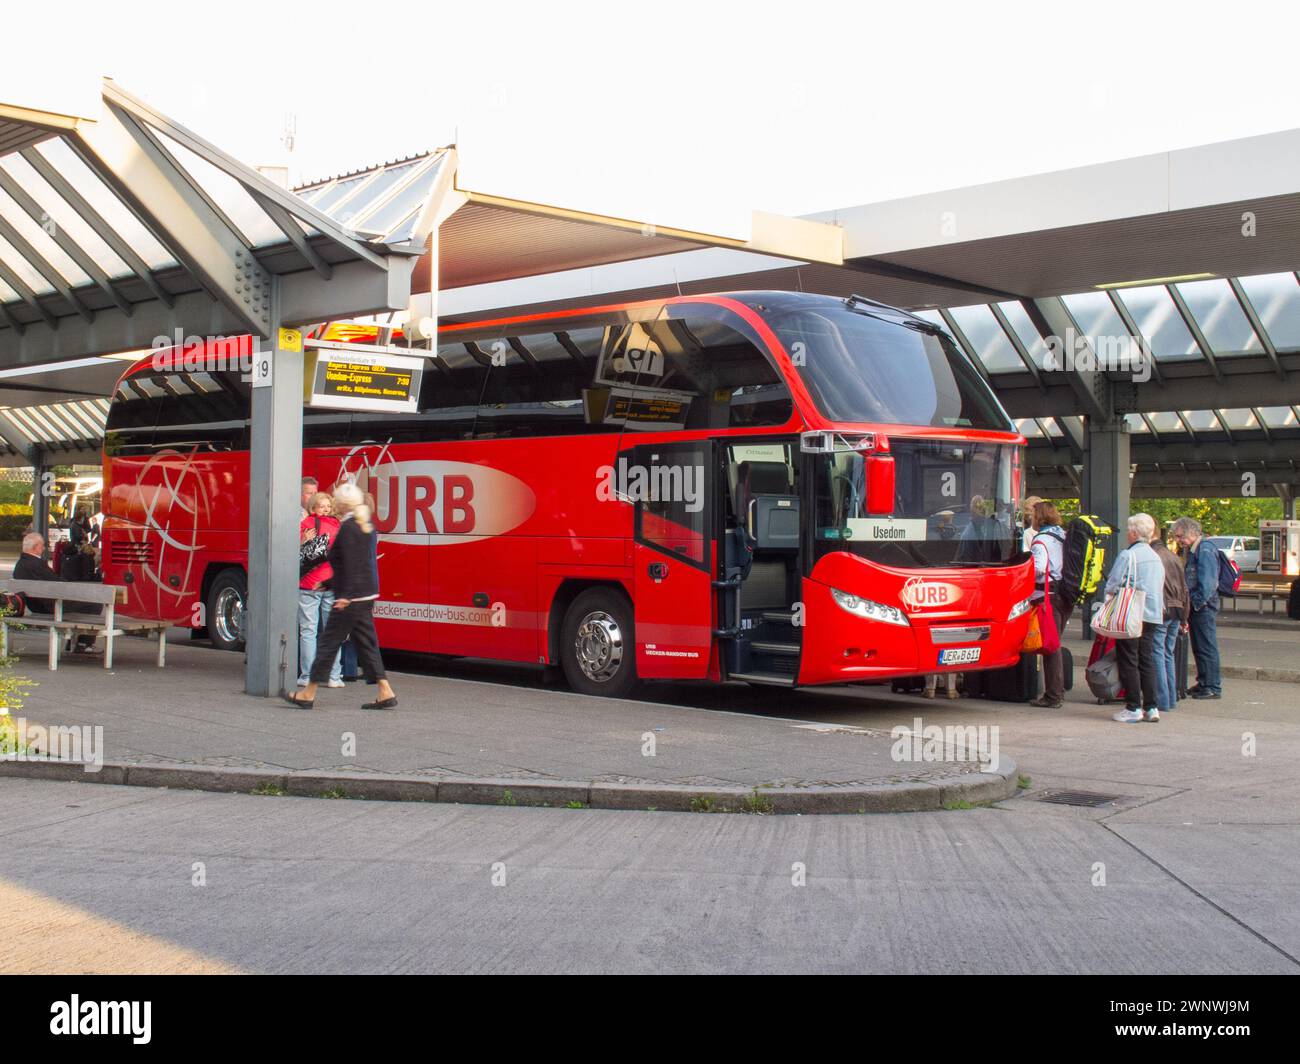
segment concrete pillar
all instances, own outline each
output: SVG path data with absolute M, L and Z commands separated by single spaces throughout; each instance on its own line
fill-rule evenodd
M 1084 512 L 1095 514 L 1103 518 L 1121 535 L 1130 512 L 1130 438 L 1124 419 L 1118 418 L 1106 423 L 1100 423 L 1092 418 L 1087 418 L 1085 427 L 1086 447 L 1084 458 L 1082 507 Z
M 245 614 L 246 662 L 246 693 L 273 697 L 283 689 L 293 690 L 297 675 L 297 614 L 298 560 L 302 458 L 303 360 L 300 333 L 296 351 L 280 347 L 280 278 L 271 278 L 270 340 L 257 345 L 253 378 L 249 479 L 250 517 L 248 573 L 249 587 Z M 264 366 L 270 366 L 270 381 L 266 382 Z

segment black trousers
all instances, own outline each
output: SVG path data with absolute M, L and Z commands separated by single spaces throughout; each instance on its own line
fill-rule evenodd
M 373 617 L 374 600 L 353 601 L 343 610 L 336 605 L 330 614 L 323 633 L 318 640 L 316 657 L 310 669 L 310 681 L 319 685 L 328 681 L 333 661 L 343 641 L 350 636 L 357 653 L 358 663 L 367 681 L 373 683 L 386 678 L 383 662 L 379 651 Z
M 1159 625 L 1144 622 L 1141 636 L 1133 639 L 1120 639 L 1115 641 L 1117 664 L 1121 683 L 1125 690 L 1126 709 L 1155 708 L 1158 704 L 1156 693 L 1156 672 L 1154 652 L 1154 638 Z M 325 675 L 329 675 L 327 665 Z
M 1063 652 L 1059 649 L 1053 653 L 1044 656 L 1043 670 L 1044 674 L 1044 695 L 1049 701 L 1061 702 L 1065 696 Z M 1064 644 L 1065 630 L 1074 608 L 1073 603 L 1066 604 L 1054 591 L 1051 596 L 1051 606 L 1058 631 Z

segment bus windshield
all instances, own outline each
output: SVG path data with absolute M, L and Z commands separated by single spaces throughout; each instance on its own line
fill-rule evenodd
M 984 566 L 1008 563 L 1022 552 L 1013 484 L 1014 444 L 889 437 L 895 465 L 894 513 L 880 517 L 865 513 L 865 457 L 859 452 L 813 455 L 815 502 L 814 550 L 818 558 L 831 551 L 848 551 L 885 565 L 899 567 Z
M 831 421 L 1014 431 L 1004 411 L 978 372 L 946 336 L 907 319 L 854 309 L 839 301 L 819 301 L 813 305 L 797 305 L 772 317 L 772 326 L 786 348 L 820 412 Z

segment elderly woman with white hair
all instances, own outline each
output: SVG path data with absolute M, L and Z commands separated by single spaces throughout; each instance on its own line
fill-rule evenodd
M 1159 722 L 1156 662 L 1154 643 L 1156 631 L 1164 622 L 1163 592 L 1165 577 L 1164 565 L 1149 543 L 1157 531 L 1154 519 L 1149 514 L 1139 513 L 1128 518 L 1127 534 L 1130 546 L 1117 556 L 1104 589 L 1108 598 L 1126 584 L 1145 593 L 1141 634 L 1138 638 L 1116 640 L 1116 654 L 1120 680 L 1125 690 L 1126 708 L 1112 718 L 1121 723 Z
M 285 693 L 284 698 L 300 708 L 313 709 L 317 687 L 328 679 L 334 660 L 344 639 L 350 636 L 356 648 L 359 663 L 367 681 L 378 685 L 377 698 L 361 708 L 383 710 L 397 708 L 397 699 L 386 677 L 373 622 L 373 608 L 379 592 L 376 561 L 376 540 L 369 507 L 364 504 L 362 491 L 353 484 L 344 484 L 334 491 L 334 513 L 341 523 L 329 549 L 328 560 L 333 572 L 332 584 L 335 600 L 323 633 L 319 639 L 309 681 L 299 694 Z

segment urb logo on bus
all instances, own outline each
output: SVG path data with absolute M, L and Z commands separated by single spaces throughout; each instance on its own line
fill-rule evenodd
M 397 461 L 364 467 L 355 478 L 358 486 L 375 494 L 376 508 L 374 522 L 382 541 L 423 544 L 431 533 L 433 545 L 446 545 L 471 541 L 508 532 L 527 520 L 535 510 L 536 498 L 528 486 L 511 475 L 490 467 L 451 461 Z
M 962 590 L 959 586 L 949 583 L 926 580 L 920 577 L 912 577 L 906 581 L 901 593 L 901 599 L 905 608 L 911 612 L 927 608 L 940 608 L 954 605 L 962 596 Z

